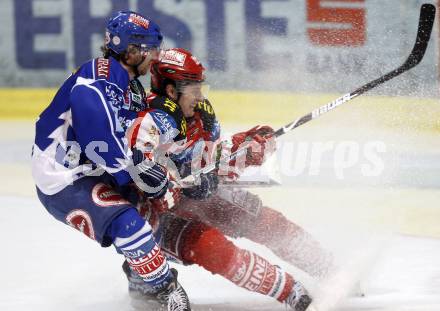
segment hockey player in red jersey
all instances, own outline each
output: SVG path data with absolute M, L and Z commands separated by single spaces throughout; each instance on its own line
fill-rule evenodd
M 311 300 L 304 287 L 289 274 L 253 252 L 239 248 L 224 236 L 243 237 L 266 246 L 279 256 L 314 276 L 324 275 L 331 264 L 331 258 L 307 232 L 288 220 L 280 213 L 263 205 L 259 198 L 247 191 L 218 185 L 219 178 L 223 178 L 217 170 L 201 176 L 199 185 L 182 189 L 182 195 L 178 186 L 171 188 L 163 198 L 154 200 L 142 207 L 141 213 L 150 219 L 158 219 L 162 250 L 186 264 L 198 264 L 213 273 L 221 275 L 241 287 L 273 297 L 298 311 L 306 309 Z M 220 127 L 210 102 L 202 96 L 203 67 L 191 53 L 182 49 L 171 49 L 163 52 L 159 62 L 152 65 L 152 94 L 149 98 L 150 109 L 159 110 L 173 116 L 176 124 L 180 125 L 179 132 L 176 137 L 180 143 L 169 156 L 183 178 L 191 172 L 191 164 L 198 163 L 205 166 L 222 149 L 235 151 L 244 143 L 251 143 L 254 148 L 249 150 L 244 160 L 244 166 L 261 165 L 268 154 L 274 151 L 274 141 L 268 138 L 273 131 L 269 126 L 258 126 L 248 131 L 234 135 L 229 145 L 220 141 Z M 153 157 L 161 139 L 157 137 L 152 139 L 150 134 L 156 131 L 144 126 L 149 123 L 144 121 L 148 111 L 133 128 L 130 139 L 133 148 L 147 157 Z M 136 283 L 136 275 L 128 273 L 130 283 Z M 226 177 L 236 177 L 237 169 L 230 174 L 226 173 Z M 233 167 L 240 160 L 229 162 Z

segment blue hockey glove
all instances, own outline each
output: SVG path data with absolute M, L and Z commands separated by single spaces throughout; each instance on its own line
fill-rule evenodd
M 201 174 L 198 179 L 198 185 L 190 188 L 183 188 L 183 194 L 191 198 L 196 199 L 205 199 L 209 197 L 217 191 L 219 182 L 218 177 L 216 172 L 213 171 L 206 174 Z
M 135 175 L 137 175 L 133 179 L 138 187 L 147 194 L 148 198 L 159 198 L 163 196 L 166 192 L 168 187 L 168 180 L 166 170 L 160 165 L 156 163 L 145 158 L 141 150 L 134 148 L 132 149 L 133 155 L 133 163 L 135 166 Z

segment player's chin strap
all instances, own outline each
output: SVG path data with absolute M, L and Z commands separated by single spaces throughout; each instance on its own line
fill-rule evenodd
M 436 9 L 434 5 L 426 3 L 421 6 L 418 30 L 415 44 L 409 56 L 403 65 L 372 81 L 360 87 L 354 91 L 336 99 L 322 106 L 284 126 L 275 131 L 272 137 L 279 137 L 308 122 L 319 117 L 328 112 L 333 110 L 337 107 L 390 80 L 396 77 L 418 65 L 424 57 L 431 35 L 435 18 Z M 178 182 L 184 187 L 188 187 L 194 184 L 200 174 L 205 174 L 218 168 L 221 163 L 228 163 L 232 160 L 245 153 L 250 146 L 250 143 L 245 143 L 243 146 L 228 156 L 220 157 L 217 161 L 182 179 Z

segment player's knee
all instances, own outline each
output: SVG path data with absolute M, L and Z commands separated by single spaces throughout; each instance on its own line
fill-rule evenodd
M 281 225 L 282 228 L 285 227 L 287 220 L 283 214 L 273 209 L 271 209 L 267 207 L 263 207 L 259 215 L 258 219 L 258 223 L 263 226 L 268 228 L 274 226 L 274 224 L 279 225 Z
M 133 207 L 126 210 L 115 218 L 113 220 L 109 226 L 106 233 L 109 238 L 111 238 L 113 243 L 118 238 L 127 238 L 135 234 L 141 230 L 151 231 L 151 228 Z M 149 228 L 150 230 L 145 230 Z
M 162 253 L 159 247 L 154 240 L 151 226 L 141 218 L 135 209 L 128 209 L 113 220 L 109 228 L 108 232 L 113 239 L 113 243 L 119 253 L 123 253 L 131 269 L 147 282 L 154 286 L 159 285 L 170 276 L 168 264 L 165 257 Z
M 297 232 L 302 230 L 299 226 L 294 223 L 286 218 L 283 214 L 273 209 L 267 207 L 263 207 L 260 212 L 251 229 L 247 234 L 251 239 L 258 242 L 265 243 L 275 240 L 278 240 L 278 238 L 283 236 L 295 234 Z
M 224 275 L 229 268 L 230 263 L 232 263 L 237 250 L 237 247 L 224 236 L 218 229 L 199 223 L 188 230 L 185 235 L 185 241 L 182 252 L 183 258 L 186 263 L 196 263 L 212 273 Z

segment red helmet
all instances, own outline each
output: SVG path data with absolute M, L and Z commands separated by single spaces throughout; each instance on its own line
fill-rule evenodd
M 151 87 L 154 92 L 161 92 L 165 86 L 163 83 L 165 79 L 173 80 L 177 85 L 180 82 L 203 82 L 205 77 L 204 78 L 203 72 L 205 69 L 195 56 L 194 56 L 187 50 L 180 48 L 173 48 L 162 51 L 159 57 L 159 60 L 153 63 L 150 70 L 151 74 Z

